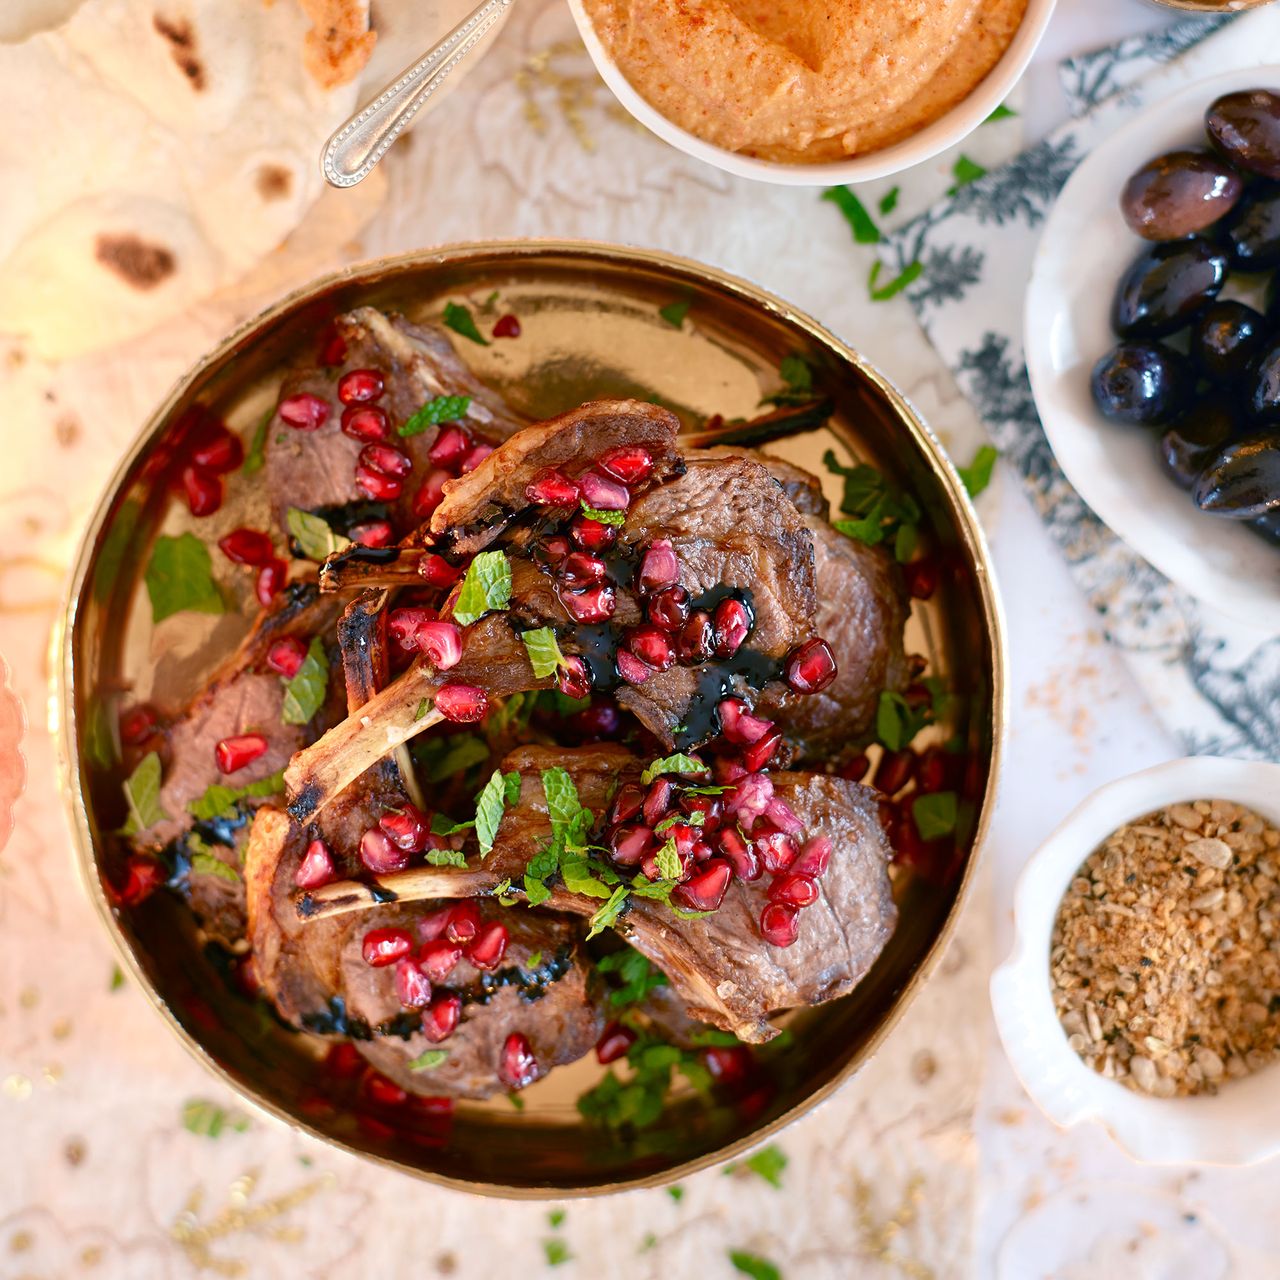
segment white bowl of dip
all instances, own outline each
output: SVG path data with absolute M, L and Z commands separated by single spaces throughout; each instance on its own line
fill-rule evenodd
M 662 113 L 633 86 L 605 46 L 582 0 L 567 0 L 588 52 L 602 77 L 624 108 L 646 128 L 679 150 L 737 176 L 783 185 L 822 186 L 863 182 L 892 175 L 924 161 L 954 145 L 983 123 L 1008 95 L 1025 70 L 1045 30 L 1056 0 L 1028 0 L 1020 25 L 1002 55 L 985 77 L 963 98 L 927 124 L 895 143 L 840 159 L 811 163 L 775 161 L 745 154 L 714 144 L 678 125 Z M 979 11 L 988 0 L 972 0 Z M 880 0 L 873 0 L 868 7 L 872 13 Z
M 1194 756 L 1170 761 L 1102 786 L 1073 811 L 1030 858 L 1018 882 L 1014 899 L 1015 942 L 1012 952 L 991 978 L 990 993 L 998 1032 L 1013 1069 L 1030 1097 L 1053 1122 L 1065 1128 L 1089 1121 L 1099 1123 L 1132 1158 L 1150 1164 L 1249 1165 L 1280 1154 L 1280 1063 L 1273 1063 L 1248 1076 L 1227 1081 L 1216 1094 L 1163 1098 L 1141 1094 L 1093 1070 L 1071 1048 L 1054 1006 L 1050 975 L 1050 941 L 1060 904 L 1081 863 L 1118 828 L 1142 816 L 1174 804 L 1206 800 L 1226 800 L 1255 811 L 1271 824 L 1280 824 L 1280 764 Z

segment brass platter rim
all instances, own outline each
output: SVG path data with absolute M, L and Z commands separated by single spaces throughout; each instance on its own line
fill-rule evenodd
M 521 238 L 457 243 L 365 260 L 309 281 L 244 321 L 182 374 L 144 421 L 107 481 L 77 545 L 64 606 L 51 636 L 51 719 L 61 791 L 72 834 L 78 875 L 122 965 L 190 1055 L 252 1109 L 339 1151 L 439 1186 L 494 1198 L 528 1201 L 593 1197 L 667 1185 L 754 1149 L 827 1100 L 876 1053 L 938 965 L 969 897 L 995 808 L 1008 718 L 1009 679 L 1006 628 L 989 548 L 968 494 L 940 441 L 902 392 L 874 365 L 819 322 L 762 287 L 733 274 L 675 254 L 596 241 L 558 238 Z M 464 264 L 471 258 L 501 259 L 510 266 L 549 255 L 662 271 L 678 282 L 709 284 L 799 330 L 841 364 L 853 367 L 875 390 L 909 434 L 947 495 L 982 599 L 984 629 L 992 660 L 990 672 L 992 727 L 990 766 L 968 858 L 950 909 L 928 950 L 879 1022 L 841 1070 L 769 1122 L 747 1134 L 665 1170 L 619 1180 L 571 1186 L 515 1186 L 453 1176 L 371 1152 L 314 1128 L 233 1076 L 191 1035 L 150 981 L 122 929 L 104 889 L 88 817 L 80 760 L 76 758 L 75 637 L 81 602 L 90 585 L 89 572 L 115 498 L 156 431 L 201 377 L 234 349 L 297 309 L 340 286 L 368 283 L 385 273 Z

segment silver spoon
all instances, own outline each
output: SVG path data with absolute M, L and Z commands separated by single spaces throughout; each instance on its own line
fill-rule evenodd
M 331 185 L 341 188 L 354 186 L 365 178 L 457 66 L 483 41 L 505 14 L 513 0 L 484 0 L 434 48 L 412 65 L 332 135 L 321 154 L 322 175 Z

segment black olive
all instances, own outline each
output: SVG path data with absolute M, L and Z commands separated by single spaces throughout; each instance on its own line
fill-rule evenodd
M 1265 184 L 1248 194 L 1221 226 L 1221 235 L 1233 267 L 1245 271 L 1263 271 L 1280 265 L 1280 184 Z
M 1248 522 L 1247 526 L 1266 540 L 1274 545 L 1280 546 L 1280 507 L 1276 507 L 1257 518 Z
M 1223 95 L 1213 102 L 1206 112 L 1205 126 L 1211 140 L 1220 152 L 1238 168 L 1274 179 L 1280 179 L 1280 96 L 1264 88 Z
M 1160 443 L 1160 454 L 1165 470 L 1178 485 L 1186 490 L 1192 488 L 1204 467 L 1222 450 L 1238 431 L 1239 415 L 1230 399 L 1222 392 L 1205 396 L 1163 433 Z
M 1120 344 L 1096 363 L 1092 372 L 1091 389 L 1094 401 L 1103 415 L 1112 420 L 1136 425 L 1155 426 L 1171 421 L 1190 400 L 1194 391 L 1195 379 L 1186 358 L 1162 344 L 1151 342 L 1128 342 Z
M 1210 379 L 1221 381 L 1240 379 L 1247 373 L 1251 363 L 1265 343 L 1268 327 L 1265 318 L 1253 308 L 1235 300 L 1219 300 L 1210 305 L 1195 322 L 1190 341 L 1190 354 L 1197 367 Z
M 1171 333 L 1189 323 L 1221 291 L 1227 275 L 1227 258 L 1223 251 L 1206 240 L 1197 238 L 1156 244 L 1139 256 L 1131 265 L 1119 282 L 1112 308 L 1112 326 L 1121 337 L 1155 337 Z
M 1256 519 L 1280 504 L 1280 432 L 1265 432 L 1229 444 L 1205 467 L 1194 487 L 1194 499 L 1201 510 L 1233 519 Z
M 1236 172 L 1218 156 L 1204 148 L 1171 152 L 1154 158 L 1130 177 L 1121 194 L 1120 207 L 1126 222 L 1134 232 L 1148 240 L 1161 241 L 1178 239 L 1203 230 L 1227 214 L 1236 205 L 1244 190 L 1244 182 Z
M 1280 339 L 1274 339 L 1263 351 L 1254 368 L 1246 392 L 1246 412 L 1258 423 L 1280 422 Z

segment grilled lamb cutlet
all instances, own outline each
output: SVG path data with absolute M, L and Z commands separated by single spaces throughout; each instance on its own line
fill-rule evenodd
M 285 379 L 267 437 L 265 478 L 279 527 L 286 531 L 289 507 L 326 513 L 334 525 L 358 523 L 370 502 L 385 504 L 395 526 L 405 532 L 421 523 L 414 504 L 420 487 L 437 466 L 429 454 L 443 426 L 402 437 L 397 430 L 427 403 L 442 397 L 466 396 L 470 401 L 458 424 L 467 430 L 466 448 L 480 442 L 497 443 L 525 425 L 502 398 L 481 384 L 458 358 L 447 336 L 435 327 L 415 325 L 401 316 L 389 316 L 371 307 L 360 307 L 336 319 L 335 329 L 345 348 L 335 364 L 300 367 Z M 413 465 L 407 476 L 372 476 L 363 488 L 356 480 L 363 448 L 385 444 L 399 450 Z M 376 374 L 376 381 L 345 383 L 344 377 L 358 371 Z M 337 514 L 349 508 L 345 520 Z

